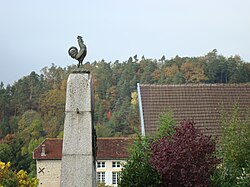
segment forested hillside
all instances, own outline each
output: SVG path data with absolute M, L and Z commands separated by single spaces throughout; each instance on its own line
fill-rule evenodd
M 168 60 L 164 56 L 159 59 L 147 59 L 143 57 L 139 60 L 136 55 L 123 62 L 116 61 L 112 62 L 101 61 L 85 64 L 84 68 L 90 71 L 92 75 L 94 86 L 95 120 L 98 136 L 112 136 L 129 135 L 133 134 L 139 125 L 138 109 L 136 87 L 136 83 L 170 84 L 207 83 L 250 83 L 250 63 L 243 62 L 239 56 L 229 57 L 218 55 L 216 49 L 204 56 L 198 57 L 177 57 Z M 71 66 L 63 68 L 53 64 L 49 67 L 44 67 L 39 74 L 32 72 L 28 75 L 17 81 L 12 85 L 5 85 L 1 82 L 0 89 L 0 161 L 10 161 L 15 169 L 24 169 L 30 172 L 34 171 L 34 161 L 32 161 L 32 151 L 45 137 L 62 137 L 63 133 L 66 81 L 69 74 L 77 66 Z

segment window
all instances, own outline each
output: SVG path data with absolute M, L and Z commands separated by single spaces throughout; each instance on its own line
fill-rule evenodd
M 112 162 L 112 167 L 115 168 L 120 168 L 121 166 L 120 162 Z
M 117 183 L 118 185 L 119 176 L 119 172 L 112 172 L 112 184 L 116 185 Z
M 101 183 L 105 183 L 105 172 L 97 172 L 97 181 Z
M 105 168 L 105 162 L 97 162 L 97 168 Z

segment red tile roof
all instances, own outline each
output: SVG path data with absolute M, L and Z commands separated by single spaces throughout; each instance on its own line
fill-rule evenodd
M 62 157 L 62 151 L 63 139 L 59 138 L 48 138 L 43 142 L 34 150 L 33 155 L 33 159 L 61 159 Z M 42 149 L 42 145 L 45 145 L 45 152 L 46 156 L 41 156 Z
M 129 138 L 119 137 L 112 138 L 114 137 L 110 138 L 97 138 L 97 159 L 101 160 L 102 159 L 125 159 L 129 157 L 127 148 L 128 149 L 129 145 L 131 145 L 132 141 L 133 140 Z M 63 139 L 57 138 L 48 138 L 43 142 L 34 150 L 33 155 L 33 159 L 47 159 L 45 160 L 52 159 L 61 159 L 62 157 L 62 151 Z M 45 145 L 45 152 L 46 156 L 41 156 L 42 149 L 42 145 Z
M 193 119 L 199 129 L 201 129 L 205 134 L 220 135 L 221 133 L 221 129 L 219 125 L 220 119 L 220 112 L 223 106 L 227 112 L 232 109 L 235 104 L 238 104 L 239 110 L 242 114 L 250 109 L 250 85 L 244 84 L 203 84 L 181 85 L 140 85 L 140 89 L 144 121 L 145 133 L 147 134 L 155 132 L 157 128 L 157 123 L 160 113 L 170 110 L 173 112 L 173 118 L 179 123 L 185 119 Z
M 128 149 L 129 147 L 132 143 L 132 139 L 130 138 L 124 138 L 118 137 L 120 138 L 97 138 L 97 159 L 123 159 L 128 158 L 129 154 L 128 153 Z

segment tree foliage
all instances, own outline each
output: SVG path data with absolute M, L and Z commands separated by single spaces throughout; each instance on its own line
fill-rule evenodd
M 158 130 L 155 135 L 151 137 L 138 135 L 134 141 L 134 143 L 130 150 L 130 157 L 125 165 L 120 177 L 120 186 L 128 187 L 132 186 L 139 187 L 144 186 L 153 187 L 157 187 L 160 185 L 161 181 L 159 173 L 151 166 L 150 160 L 152 153 L 150 148 L 152 143 L 158 139 L 162 137 L 170 136 L 170 135 L 174 134 L 174 130 L 176 123 L 173 119 L 171 110 L 161 114 L 159 118 L 158 125 Z
M 165 112 L 160 114 L 159 119 L 157 124 L 158 128 L 156 134 L 156 139 L 159 139 L 165 137 L 171 137 L 175 132 L 176 122 L 173 118 L 173 112 L 169 110 Z
M 106 183 L 99 183 L 98 182 L 97 187 L 112 187 L 114 186 L 106 185 L 104 184 Z
M 215 150 L 215 142 L 209 137 L 202 134 L 199 130 L 195 129 L 193 121 L 184 121 L 181 125 L 176 127 L 175 132 L 172 136 L 164 137 L 160 139 L 151 145 L 152 154 L 150 162 L 153 166 L 161 175 L 164 186 L 210 186 L 209 181 L 210 175 L 212 175 L 216 165 L 218 161 L 213 154 Z
M 38 185 L 38 180 L 34 178 L 30 178 L 27 173 L 26 171 L 22 170 L 18 171 L 17 173 L 12 171 L 10 168 L 11 166 L 10 162 L 5 163 L 0 161 L 0 187 L 37 187 Z
M 217 155 L 221 159 L 221 163 L 219 164 L 215 173 L 212 179 L 215 185 L 223 187 L 229 186 L 242 187 L 246 187 L 250 185 L 250 143 L 249 145 L 250 139 L 250 120 L 249 118 L 245 120 L 240 120 L 240 115 L 245 115 L 240 113 L 237 106 L 235 106 L 234 110 L 230 113 L 223 112 L 222 124 L 223 128 L 223 133 L 218 145 Z
M 120 135 L 127 136 L 135 133 L 139 126 L 139 116 L 136 91 L 136 85 L 138 82 L 142 83 L 165 84 L 200 83 L 246 83 L 250 82 L 250 63 L 246 63 L 238 56 L 225 57 L 218 54 L 216 49 L 203 56 L 199 57 L 180 57 L 178 56 L 168 59 L 164 56 L 158 60 L 135 56 L 131 57 L 124 61 L 107 62 L 102 60 L 84 64 L 84 69 L 90 71 L 93 79 L 94 89 L 94 118 L 95 124 L 99 127 L 98 131 L 98 135 L 103 136 L 116 136 Z M 66 87 L 67 78 L 69 74 L 76 66 L 74 65 L 63 68 L 53 64 L 49 67 L 44 67 L 40 73 L 32 72 L 18 80 L 12 85 L 5 85 L 1 81 L 0 86 L 0 143 L 6 152 L 0 151 L 0 160 L 11 161 L 13 167 L 18 170 L 24 169 L 30 173 L 30 163 L 32 159 L 30 155 L 31 150 L 40 140 L 40 138 L 61 136 L 63 130 Z M 30 120 L 24 116 L 31 116 Z M 31 118 L 33 113 L 36 119 Z
M 149 138 L 138 135 L 138 136 L 137 140 L 136 138 L 130 152 L 130 156 L 126 163 L 122 172 L 121 173 L 119 186 L 124 187 L 140 187 L 142 186 L 155 187 L 159 186 L 160 178 L 159 174 L 156 171 L 151 165 L 149 161 L 150 157 L 151 157 L 150 144 L 150 140 Z

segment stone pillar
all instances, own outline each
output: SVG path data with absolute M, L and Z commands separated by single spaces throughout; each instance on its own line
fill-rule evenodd
M 93 134 L 93 109 L 92 86 L 91 77 L 89 73 L 74 73 L 69 75 L 67 86 L 66 100 L 65 115 L 64 132 L 63 145 L 62 157 L 61 180 L 61 187 L 96 187 L 96 177 L 95 158 L 94 153 L 95 155 L 95 138 Z

